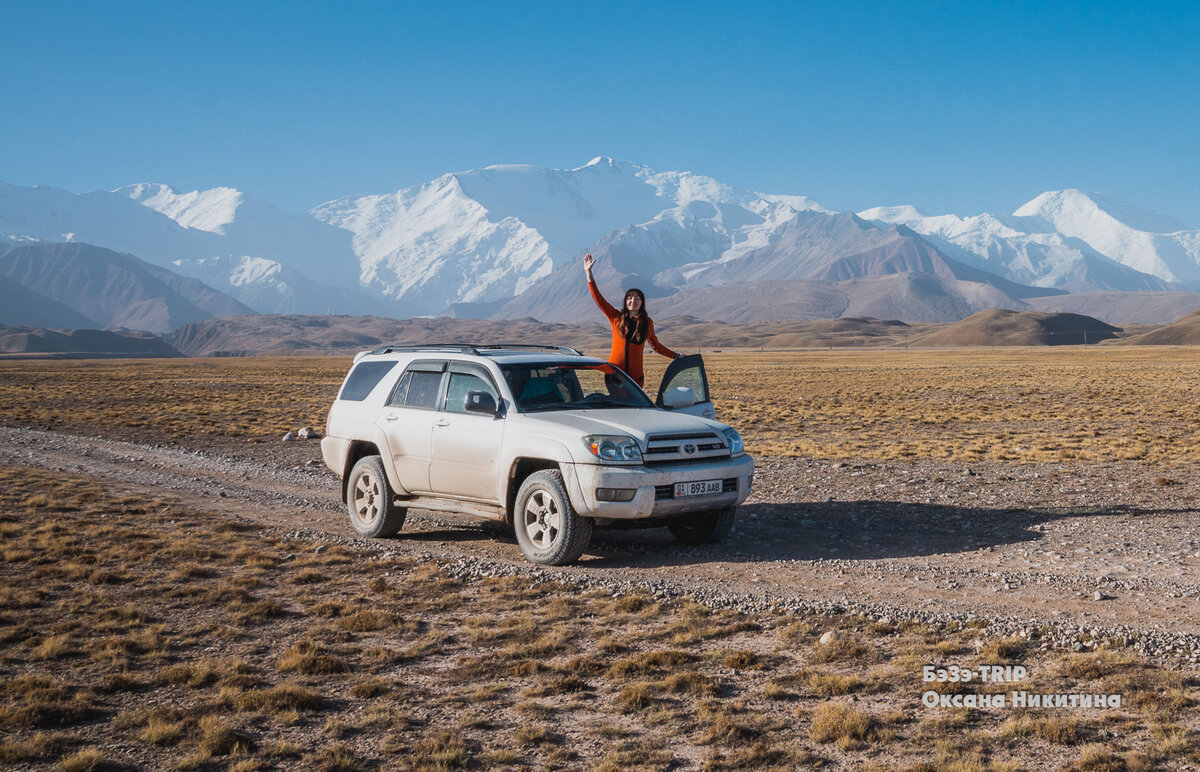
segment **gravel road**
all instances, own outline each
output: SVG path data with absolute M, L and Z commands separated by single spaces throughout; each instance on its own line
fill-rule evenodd
M 1085 648 L 1118 638 L 1156 658 L 1197 668 L 1200 658 L 1200 513 L 1194 493 L 1200 480 L 1191 469 L 1131 464 L 951 464 L 931 461 L 858 463 L 775 457 L 758 457 L 755 488 L 727 542 L 703 548 L 677 546 L 665 530 L 599 531 L 579 565 L 546 569 L 526 563 L 509 529 L 470 518 L 413 510 L 400 537 L 380 541 L 359 540 L 351 531 L 338 498 L 338 480 L 322 465 L 317 441 L 241 443 L 197 440 L 189 446 L 140 444 L 36 430 L 0 427 L 0 463 L 95 477 L 137 495 L 169 497 L 286 529 L 298 538 L 346 542 L 388 553 L 423 556 L 443 562 L 462 575 L 522 574 L 626 591 L 638 588 L 666 596 L 689 595 L 705 603 L 754 610 L 777 608 L 820 613 L 859 612 L 876 619 L 965 623 L 977 615 L 992 623 L 983 634 L 1029 636 L 1047 647 Z

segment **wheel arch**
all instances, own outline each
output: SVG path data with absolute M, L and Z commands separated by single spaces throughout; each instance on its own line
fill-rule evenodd
M 356 440 L 351 442 L 346 457 L 345 466 L 341 475 L 341 500 L 345 502 L 350 473 L 358 461 L 367 456 L 376 455 L 380 456 L 383 467 L 393 491 L 398 493 L 404 490 L 398 483 L 393 465 L 393 461 L 388 454 L 383 453 L 376 443 L 364 440 Z
M 540 457 L 522 456 L 513 459 L 508 476 L 508 482 L 506 488 L 505 513 L 505 522 L 511 525 L 514 521 L 514 509 L 517 495 L 523 482 L 533 473 L 544 470 L 553 470 L 562 471 L 560 464 L 557 460 Z

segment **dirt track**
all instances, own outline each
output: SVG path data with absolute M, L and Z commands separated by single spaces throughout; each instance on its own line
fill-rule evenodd
M 529 572 L 575 581 L 693 595 L 705 602 L 754 608 L 777 606 L 814 611 L 856 610 L 874 617 L 930 619 L 985 617 L 996 634 L 1039 634 L 1046 645 L 1080 646 L 1097 637 L 1121 637 L 1161 659 L 1200 663 L 1200 513 L 1193 492 L 1200 481 L 1194 471 L 1128 464 L 1086 465 L 947 464 L 931 462 L 858 464 L 770 457 L 759 459 L 755 489 L 727 543 L 707 548 L 678 547 L 664 530 L 599 532 L 579 565 L 545 570 L 526 563 L 509 531 L 497 525 L 424 511 L 411 511 L 403 536 L 373 545 L 400 553 L 425 555 L 454 564 L 464 573 Z M 0 428 L 0 464 L 35 467 L 100 478 L 139 495 L 165 496 L 283 528 L 309 531 L 317 539 L 354 539 L 338 500 L 337 480 L 322 466 L 317 442 L 237 444 L 197 441 L 194 447 L 144 445 L 27 429 Z

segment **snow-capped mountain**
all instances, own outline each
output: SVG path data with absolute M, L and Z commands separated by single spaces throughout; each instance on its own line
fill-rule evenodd
M 895 309 L 907 321 L 946 321 L 967 308 L 965 315 L 1000 304 L 1008 308 L 1025 308 L 1024 298 L 1063 293 L 1057 289 L 1028 287 L 952 259 L 906 226 L 873 224 L 850 213 L 790 210 L 790 216 L 772 224 L 761 247 L 742 244 L 730 249 L 727 232 L 657 219 L 643 225 L 629 226 L 600 240 L 591 250 L 598 261 L 596 276 L 601 292 L 611 299 L 619 297 L 624 287 L 637 286 L 654 300 L 652 305 L 703 318 L 740 321 L 773 318 L 787 308 L 787 318 L 818 318 L 835 304 L 844 309 L 862 307 L 863 295 L 880 291 L 907 298 L 901 303 L 871 303 L 870 307 Z M 484 314 L 507 318 L 534 317 L 544 321 L 575 321 L 592 303 L 579 265 L 573 261 L 562 266 L 498 309 L 484 308 Z M 778 288 L 784 286 L 808 297 L 809 312 L 794 304 L 780 302 Z M 860 281 L 904 275 L 929 277 L 934 283 L 897 283 Z M 676 301 L 689 297 L 700 304 L 691 308 Z M 470 315 L 473 308 L 455 308 L 456 313 Z M 718 295 L 695 291 L 715 287 Z M 681 265 L 680 255 L 696 261 Z M 745 308 L 730 308 L 729 299 Z M 837 304 L 825 302 L 836 295 Z
M 169 217 L 182 226 L 224 235 L 226 226 L 236 220 L 237 211 L 244 201 L 244 195 L 236 189 L 223 187 L 180 194 L 168 185 L 141 183 L 117 189 L 114 193 L 121 194 Z
M 291 215 L 228 187 L 182 194 L 164 185 L 141 184 L 119 189 L 76 194 L 46 186 L 21 187 L 0 183 L 0 241 L 13 243 L 74 242 L 90 244 L 133 255 L 152 263 L 206 282 L 261 312 L 291 312 L 301 310 L 359 312 L 367 302 L 372 312 L 395 310 L 358 292 L 358 260 L 352 248 L 350 234 L 305 215 Z
M 873 280 L 900 274 L 936 276 L 945 298 L 938 315 L 993 302 L 1018 307 L 1035 296 L 1063 292 L 1175 290 L 1200 287 L 1200 231 L 1101 195 L 1069 190 L 1042 194 L 1010 215 L 929 216 L 910 206 L 875 208 L 858 213 L 835 213 L 804 196 L 774 195 L 738 189 L 693 172 L 659 172 L 643 165 L 601 157 L 572 170 L 507 164 L 451 174 L 395 192 L 330 201 L 303 215 L 292 215 L 230 187 L 183 193 L 166 185 L 142 183 L 107 192 L 76 194 L 43 186 L 24 188 L 0 183 L 0 242 L 82 242 L 122 252 L 200 280 L 262 312 L 376 314 L 395 317 L 440 314 L 526 316 L 569 315 L 587 301 L 578 260 L 588 250 L 603 260 L 598 276 L 606 293 L 634 283 L 656 298 L 729 286 L 753 303 L 754 289 L 770 282 L 800 282 L 813 297 L 842 293 L 845 307 L 914 308 L 933 296 L 928 282 L 906 281 L 903 305 L 864 305 L 850 296 L 869 284 L 877 293 L 894 283 Z M 835 288 L 811 283 L 854 283 Z
M 236 260 L 236 271 L 244 278 L 251 275 L 264 276 L 263 260 L 279 264 L 279 269 L 297 272 L 320 285 L 344 288 L 357 288 L 359 261 L 353 250 L 349 234 L 306 215 L 291 215 L 267 203 L 232 188 L 220 188 L 182 193 L 162 184 L 138 184 L 113 191 L 170 218 L 186 229 L 214 234 L 222 251 L 188 256 L 194 259 L 218 257 Z
M 763 249 L 776 254 L 776 275 L 811 279 L 785 255 L 798 213 L 834 214 L 807 197 L 770 195 L 736 189 L 708 177 L 686 172 L 658 172 L 645 166 L 601 157 L 575 169 L 559 170 L 509 164 L 449 175 L 396 193 L 339 200 L 314 209 L 314 217 L 352 231 L 365 287 L 401 301 L 407 313 L 438 313 L 454 303 L 457 313 L 489 314 L 504 305 L 506 314 L 535 314 L 548 303 L 563 304 L 567 281 L 545 283 L 555 270 L 576 261 L 585 250 L 604 254 L 619 277 L 659 296 L 689 288 L 756 278 L 739 274 L 761 263 Z M 859 213 L 883 229 L 902 224 L 926 239 L 943 256 L 1020 284 L 1071 291 L 1165 291 L 1200 280 L 1200 235 L 1174 222 L 1105 197 L 1065 191 L 1042 195 L 1013 215 L 927 216 L 912 206 L 879 208 Z M 807 242 L 805 260 L 820 263 L 853 246 L 830 239 L 814 251 Z M 558 287 L 548 295 L 521 296 L 538 285 Z
M 0 276 L 22 288 L 29 297 L 45 299 L 45 305 L 36 310 L 51 312 L 49 323 L 29 314 L 17 323 L 66 328 L 122 327 L 160 333 L 212 317 L 253 313 L 249 307 L 193 278 L 187 278 L 132 256 L 84 243 L 52 243 L 38 242 L 0 248 Z M 64 306 L 73 313 L 63 314 L 54 305 Z M 83 325 L 74 317 L 81 314 L 88 320 Z M 12 319 L 11 308 L 6 316 Z
M 316 218 L 354 233 L 354 247 L 361 260 L 363 285 L 402 302 L 408 313 L 438 313 L 450 302 L 499 302 L 513 297 L 612 233 L 632 225 L 680 235 L 672 247 L 638 259 L 666 268 L 733 257 L 770 242 L 772 230 L 800 210 L 826 210 L 803 196 L 767 196 L 735 189 L 707 177 L 686 172 L 657 172 L 645 166 L 601 157 L 573 170 L 558 170 L 522 165 L 492 166 L 469 172 L 445 175 L 428 183 L 387 195 L 365 196 L 330 202 L 312 211 Z
M 882 223 L 903 224 L 926 236 L 949 255 L 1023 283 L 1079 291 L 1102 289 L 1129 291 L 1172 289 L 1172 283 L 1200 285 L 1200 231 L 1191 230 L 1165 215 L 1145 211 L 1103 195 L 1072 190 L 1045 192 L 1008 215 L 984 214 L 966 217 L 953 215 L 927 216 L 912 207 L 880 207 L 859 212 L 860 217 Z
M 1190 229 L 1172 218 L 1132 206 L 1107 196 L 1071 189 L 1060 191 L 1043 193 L 1014 212 L 1017 217 L 1040 218 L 1061 234 L 1081 240 L 1102 254 L 1127 266 L 1172 282 L 1193 283 L 1200 281 L 1200 231 Z
M 16 243 L 58 242 L 81 242 L 136 255 L 147 261 L 165 266 L 173 259 L 198 257 L 216 251 L 218 239 L 214 234 L 189 230 L 170 219 L 119 194 L 101 191 L 76 194 L 49 186 L 21 187 L 0 182 L 0 240 Z

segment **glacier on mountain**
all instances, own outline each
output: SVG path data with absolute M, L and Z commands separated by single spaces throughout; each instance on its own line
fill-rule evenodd
M 244 195 L 236 189 L 224 187 L 186 193 L 179 193 L 169 186 L 161 184 L 141 183 L 114 190 L 115 194 L 123 195 L 169 217 L 184 227 L 225 235 L 225 227 L 236 220 L 237 212 L 244 199 Z

